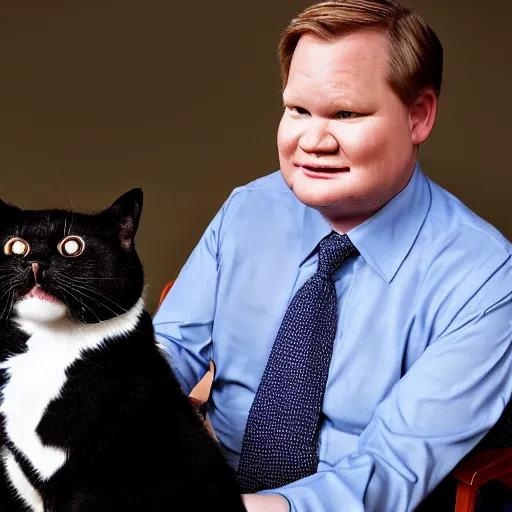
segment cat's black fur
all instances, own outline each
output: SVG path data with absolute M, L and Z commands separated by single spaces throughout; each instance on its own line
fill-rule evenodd
M 31 483 L 43 497 L 46 512 L 81 512 L 240 511 L 244 510 L 234 475 L 222 457 L 216 443 L 211 439 L 155 344 L 151 318 L 146 311 L 139 318 L 136 329 L 127 335 L 111 339 L 100 349 L 91 349 L 68 369 L 65 387 L 58 398 L 50 403 L 36 429 L 44 445 L 52 445 L 67 450 L 68 460 L 49 480 L 43 481 L 22 453 L 9 440 L 0 426 L 0 441 L 11 450 Z M 97 214 L 81 214 L 63 210 L 27 211 L 0 202 L 0 361 L 25 350 L 27 335 L 16 326 L 13 307 L 36 283 L 30 263 L 36 261 L 40 266 L 38 281 L 42 288 L 67 304 L 70 317 L 84 324 L 107 320 L 128 310 L 137 302 L 143 291 L 143 270 L 135 249 L 134 240 L 142 206 L 142 191 L 135 189 L 125 194 L 106 210 Z M 14 499 L 4 469 L 0 463 L 0 509 L 4 512 L 27 510 L 21 501 Z M 65 258 L 57 250 L 57 244 L 68 234 L 81 236 L 87 244 L 83 254 L 75 258 Z M 2 254 L 4 245 L 14 235 L 28 241 L 32 251 L 25 257 Z M 0 385 L 5 385 L 6 375 L 0 372 Z

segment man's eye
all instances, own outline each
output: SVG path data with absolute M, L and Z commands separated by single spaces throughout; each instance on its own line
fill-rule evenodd
M 337 116 L 340 119 L 353 119 L 359 117 L 361 117 L 361 114 L 356 113 L 348 111 L 342 111 L 338 113 Z
M 309 112 L 305 109 L 300 107 L 294 106 L 290 106 L 288 107 L 287 107 L 291 112 L 300 115 L 307 115 Z

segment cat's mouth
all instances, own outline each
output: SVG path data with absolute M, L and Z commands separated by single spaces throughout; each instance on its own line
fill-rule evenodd
M 43 290 L 40 286 L 36 285 L 26 293 L 23 299 L 34 298 L 44 301 L 56 303 L 62 302 L 52 294 Z

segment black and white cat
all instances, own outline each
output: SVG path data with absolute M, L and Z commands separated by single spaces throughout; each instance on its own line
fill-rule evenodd
M 63 210 L 28 211 L 0 202 L 0 472 L 0 511 L 58 512 L 227 511 L 244 511 L 234 473 L 224 461 L 214 441 L 210 438 L 155 343 L 151 318 L 144 309 L 143 294 L 144 281 L 142 266 L 135 250 L 134 241 L 142 206 L 142 191 L 135 189 L 120 197 L 111 207 L 97 214 L 81 214 Z

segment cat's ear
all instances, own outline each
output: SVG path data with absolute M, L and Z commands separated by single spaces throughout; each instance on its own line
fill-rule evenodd
M 11 215 L 20 211 L 20 210 L 21 209 L 14 205 L 5 202 L 0 199 L 0 220 L 7 217 L 7 216 Z
M 121 246 L 126 249 L 130 249 L 133 245 L 134 240 L 138 227 L 142 209 L 143 201 L 143 193 L 141 189 L 137 188 L 127 192 L 117 199 L 108 209 L 103 212 L 107 214 L 114 219 L 117 225 Z

